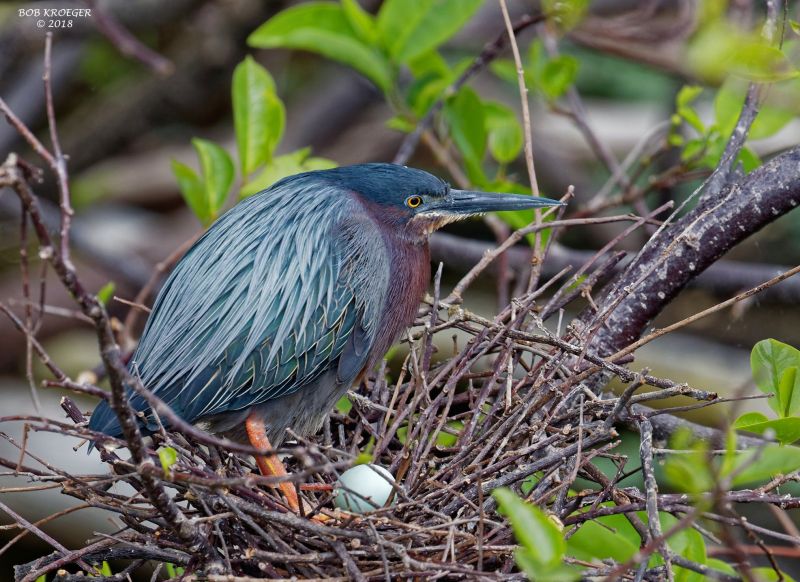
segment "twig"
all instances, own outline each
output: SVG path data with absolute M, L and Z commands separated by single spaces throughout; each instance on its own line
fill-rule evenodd
M 528 91 L 525 80 L 525 74 L 518 46 L 516 40 L 516 32 L 510 18 L 507 5 L 505 0 L 499 0 L 516 68 L 522 109 L 524 140 L 524 149 L 526 164 L 533 195 L 539 197 L 539 189 L 533 159 L 533 150 L 532 125 L 528 100 Z
M 169 60 L 142 43 L 122 25 L 109 13 L 97 5 L 94 0 L 83 0 L 91 7 L 92 15 L 101 33 L 123 54 L 139 61 L 160 75 L 167 76 L 174 72 L 175 68 L 174 64 Z
M 52 54 L 52 32 L 47 31 L 45 40 L 44 75 L 43 75 L 48 123 L 53 151 L 53 162 L 52 166 L 56 174 L 59 190 L 61 215 L 60 248 L 61 259 L 69 270 L 74 271 L 74 266 L 71 261 L 69 236 L 72 217 L 74 213 L 70 199 L 69 182 L 65 158 L 62 152 L 58 135 L 51 83 Z
M 727 308 L 732 305 L 759 293 L 791 277 L 800 272 L 800 265 L 729 299 L 663 328 L 657 329 L 608 357 L 609 361 L 615 361 L 624 356 L 635 351 L 644 345 L 656 339 L 708 316 Z

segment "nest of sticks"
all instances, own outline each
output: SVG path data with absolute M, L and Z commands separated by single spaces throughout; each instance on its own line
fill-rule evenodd
M 559 520 L 567 533 L 609 510 L 600 503 L 614 501 L 614 512 L 634 514 L 647 508 L 648 491 L 619 486 L 592 463 L 601 456 L 611 460 L 623 474 L 627 457 L 614 453 L 620 441 L 615 427 L 620 421 L 636 424 L 642 431 L 642 455 L 653 464 L 651 411 L 638 403 L 682 394 L 708 405 L 717 396 L 641 373 L 581 353 L 581 342 L 563 339 L 543 326 L 533 293 L 515 301 L 490 321 L 437 298 L 430 299 L 404 343 L 409 348 L 397 373 L 379 370 L 349 394 L 350 411 L 333 413 L 319 436 L 295 439 L 282 453 L 308 513 L 301 516 L 289 512 L 275 485 L 276 478 L 259 476 L 247 446 L 228 444 L 189 426 L 153 435 L 139 464 L 127 459 L 123 451 L 100 450 L 111 471 L 100 475 L 70 475 L 47 459 L 35 459 L 44 470 L 20 463 L 18 470 L 40 484 L 50 484 L 89 507 L 100 508 L 118 517 L 119 531 L 91 539 L 77 551 L 56 547 L 54 553 L 16 568 L 15 580 L 28 582 L 55 570 L 63 581 L 93 580 L 84 573 L 105 560 L 115 565 L 113 579 L 124 580 L 128 574 L 157 570 L 189 580 L 306 579 L 381 580 L 411 578 L 482 579 L 525 579 L 514 564 L 515 538 L 491 494 L 496 487 L 509 487 Z M 396 476 L 392 505 L 360 516 L 333 510 L 332 498 L 339 474 L 366 455 Z M 69 421 L 26 418 L 30 430 L 56 431 L 70 437 L 98 439 L 85 428 L 86 417 L 69 398 L 61 400 Z M 598 369 L 616 376 L 629 386 L 622 396 L 591 394 L 579 381 Z M 656 493 L 659 511 L 688 512 L 685 495 Z M 632 574 L 634 565 L 597 562 L 586 573 L 599 576 Z M 170 447 L 178 456 L 167 470 L 159 463 L 158 448 Z M 645 579 L 659 579 L 664 566 L 645 571 Z M 131 446 L 128 442 L 105 438 L 108 444 Z M 634 394 L 643 385 L 650 385 L 655 391 Z

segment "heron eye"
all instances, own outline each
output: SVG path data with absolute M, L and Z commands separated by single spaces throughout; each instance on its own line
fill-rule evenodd
M 422 203 L 422 198 L 419 196 L 414 195 L 416 196 L 410 196 L 406 201 L 406 205 L 411 208 L 415 208 L 421 205 Z

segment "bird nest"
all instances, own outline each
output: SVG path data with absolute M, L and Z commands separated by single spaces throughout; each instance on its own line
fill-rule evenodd
M 295 437 L 283 451 L 291 479 L 299 487 L 306 515 L 291 514 L 275 485 L 276 477 L 260 477 L 245 446 L 233 451 L 195 429 L 154 434 L 141 464 L 132 463 L 123 451 L 101 451 L 112 472 L 105 475 L 71 475 L 42 459 L 44 470 L 23 466 L 18 468 L 34 480 L 59 484 L 63 493 L 116 515 L 121 523 L 116 533 L 95 537 L 77 551 L 60 550 L 16 569 L 16 579 L 29 581 L 48 571 L 60 571 L 60 580 L 89 580 L 75 571 L 108 561 L 116 578 L 155 568 L 178 578 L 235 581 L 254 579 L 396 579 L 400 578 L 491 579 L 525 579 L 514 563 L 515 538 L 507 521 L 498 512 L 493 490 L 507 486 L 551 514 L 569 532 L 595 516 L 599 503 L 618 497 L 619 489 L 591 461 L 606 456 L 622 470 L 627 458 L 613 453 L 618 441 L 614 423 L 630 417 L 636 388 L 647 383 L 659 388 L 648 399 L 684 394 L 706 401 L 714 396 L 599 361 L 580 360 L 581 347 L 546 330 L 534 308 L 533 296 L 514 302 L 490 321 L 457 306 L 431 300 L 406 338 L 402 364 L 391 371 L 385 366 L 348 394 L 349 407 L 338 407 L 315 438 Z M 359 516 L 335 510 L 332 501 L 340 472 L 361 461 L 387 467 L 396 480 L 391 505 Z M 81 438 L 99 438 L 87 429 L 83 413 L 66 397 L 61 403 L 73 423 L 29 420 L 32 429 L 55 431 Z M 622 398 L 592 395 L 579 381 L 597 370 L 620 376 L 631 387 Z M 646 493 L 627 489 L 627 511 L 642 510 Z M 606 575 L 613 567 L 598 561 L 585 572 Z M 576 490 L 573 485 L 578 476 L 597 485 Z

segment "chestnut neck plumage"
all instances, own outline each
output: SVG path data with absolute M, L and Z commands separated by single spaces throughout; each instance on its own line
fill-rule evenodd
M 415 225 L 403 222 L 397 210 L 389 208 L 378 208 L 372 204 L 365 204 L 371 217 L 379 226 L 388 256 L 391 282 L 388 289 L 377 337 L 372 349 L 370 366 L 376 363 L 414 321 L 420 303 L 424 297 L 430 281 L 430 254 L 427 230 L 419 230 L 419 223 Z

